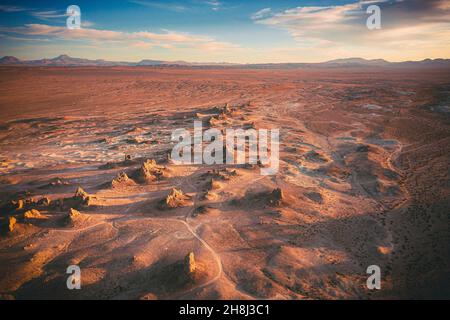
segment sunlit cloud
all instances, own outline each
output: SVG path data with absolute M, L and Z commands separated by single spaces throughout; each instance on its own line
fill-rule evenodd
M 130 43 L 134 46 L 145 48 L 155 47 L 170 48 L 177 46 L 190 47 L 205 50 L 216 50 L 238 48 L 238 46 L 227 42 L 218 41 L 210 37 L 201 35 L 195 35 L 166 30 L 161 33 L 157 33 L 148 31 L 131 32 L 127 32 L 108 30 L 103 30 L 88 28 L 70 30 L 65 27 L 56 26 L 52 26 L 44 24 L 28 24 L 21 27 L 0 27 L 0 33 L 27 36 L 36 36 L 62 40 L 81 40 L 93 42 L 101 42 Z
M 429 0 L 425 1 L 413 0 L 365 0 L 343 5 L 331 6 L 310 6 L 298 7 L 276 12 L 264 9 L 254 13 L 251 17 L 255 23 L 287 31 L 300 46 L 318 48 L 326 47 L 331 48 L 352 49 L 353 54 L 361 54 L 367 57 L 374 54 L 389 53 L 390 58 L 395 59 L 393 51 L 404 52 L 404 45 L 410 43 L 409 48 L 414 51 L 407 52 L 411 56 L 425 56 L 423 48 L 419 47 L 414 48 L 413 44 L 421 43 L 432 49 L 435 55 L 441 50 L 441 55 L 450 52 L 449 34 L 450 26 L 450 9 L 446 0 Z M 379 5 L 382 13 L 382 30 L 371 31 L 366 28 L 366 20 L 369 15 L 366 12 L 367 5 Z

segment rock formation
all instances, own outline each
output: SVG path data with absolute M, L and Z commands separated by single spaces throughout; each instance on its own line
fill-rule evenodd
M 43 197 L 45 198 L 41 198 L 37 203 L 38 206 L 42 207 L 46 207 L 50 205 L 51 204 L 51 200 L 47 197 Z
M 105 170 L 116 169 L 116 168 L 132 166 L 132 165 L 136 164 L 136 161 L 133 160 L 131 156 L 132 155 L 125 155 L 124 158 L 124 160 L 120 162 L 109 162 L 100 166 L 99 167 L 100 170 Z
M 122 172 L 118 174 L 118 176 L 114 179 L 112 180 L 111 185 L 112 188 L 117 188 L 125 186 L 130 186 L 135 184 L 133 180 L 128 177 L 126 173 Z
M 212 178 L 216 180 L 220 180 L 225 181 L 229 180 L 233 177 L 235 177 L 238 175 L 237 174 L 236 170 L 232 170 L 224 169 L 218 170 L 214 169 L 214 170 L 209 171 L 203 175 L 203 177 L 208 178 Z
M 64 220 L 64 224 L 67 226 L 74 226 L 81 217 L 81 213 L 78 211 L 72 208 L 70 208 L 70 209 Z
M 155 160 L 146 160 L 142 165 L 132 176 L 132 178 L 139 182 L 143 183 L 148 182 L 160 180 L 164 177 L 168 176 L 166 168 L 162 166 L 158 166 Z
M 284 198 L 283 191 L 279 188 L 275 189 L 269 194 L 268 201 L 269 205 L 278 206 L 280 206 L 281 205 Z
M 212 201 L 217 200 L 218 197 L 216 193 L 209 191 L 207 191 L 203 194 L 202 199 L 205 200 Z
M 221 188 L 222 186 L 219 182 L 213 179 L 210 179 L 207 183 L 206 187 L 208 191 L 209 190 L 216 190 Z
M 42 217 L 41 213 L 38 210 L 34 209 L 30 209 L 32 210 L 26 211 L 23 215 L 23 217 L 25 220 L 30 219 L 38 219 L 42 218 Z
M 184 259 L 184 261 L 183 268 L 186 275 L 191 279 L 193 279 L 195 274 L 196 269 L 196 265 L 195 256 L 193 252 L 190 252 Z
M 81 206 L 89 206 L 94 198 L 91 196 L 80 187 L 76 190 L 76 191 L 75 195 L 71 198 L 69 198 L 63 199 L 63 204 L 64 208 L 77 208 Z
M 74 196 L 74 198 L 85 201 L 89 196 L 80 186 L 76 191 L 76 192 Z
M 12 232 L 14 229 L 17 222 L 16 218 L 11 216 L 9 218 L 8 216 L 8 221 L 7 230 L 8 232 Z
M 20 199 L 16 201 L 12 201 L 12 203 L 11 203 L 15 210 L 22 210 L 24 207 L 24 200 Z
M 180 190 L 173 188 L 166 198 L 163 200 L 160 206 L 163 209 L 171 209 L 186 206 L 188 203 L 189 197 L 186 195 Z

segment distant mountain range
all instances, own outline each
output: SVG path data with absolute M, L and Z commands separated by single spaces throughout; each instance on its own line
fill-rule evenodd
M 321 67 L 327 68 L 352 67 L 450 67 L 450 59 L 427 59 L 420 61 L 390 62 L 382 59 L 369 60 L 361 58 L 338 59 L 320 63 L 278 63 L 256 64 L 243 64 L 219 63 L 194 63 L 183 61 L 172 61 L 152 60 L 146 59 L 139 62 L 108 61 L 100 59 L 93 60 L 78 58 L 74 58 L 67 55 L 61 55 L 52 59 L 28 60 L 21 60 L 12 56 L 6 56 L 0 59 L 0 66 L 37 66 L 41 67 L 45 66 L 54 67 L 100 67 L 123 66 L 172 66 L 213 67 L 234 67 L 257 68 L 262 68 L 266 69 L 273 68 L 298 68 Z
M 66 66 L 68 67 L 83 66 L 87 67 L 92 66 L 149 66 L 176 65 L 180 66 L 197 65 L 232 65 L 225 63 L 206 64 L 198 63 L 191 63 L 183 61 L 177 61 L 171 62 L 167 61 L 153 60 L 146 59 L 139 62 L 110 61 L 102 60 L 104 59 L 93 60 L 78 58 L 74 58 L 67 55 L 61 55 L 52 59 L 28 60 L 21 60 L 12 56 L 6 56 L 0 59 L 0 65 L 17 66 Z

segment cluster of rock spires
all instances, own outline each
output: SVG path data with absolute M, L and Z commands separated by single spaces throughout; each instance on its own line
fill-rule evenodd
M 178 190 L 174 188 L 172 188 L 166 198 L 161 201 L 159 205 L 160 209 L 173 209 L 175 208 L 187 206 L 189 203 L 190 197 L 185 194 L 180 190 Z
M 70 208 L 75 208 L 86 207 L 91 206 L 94 199 L 95 198 L 91 196 L 80 187 L 78 187 L 76 191 L 74 196 L 70 198 L 59 199 L 56 201 L 58 206 L 62 210 Z
M 18 222 L 17 219 L 25 221 L 32 219 L 42 219 L 43 217 L 37 209 L 40 208 L 49 207 L 51 203 L 50 199 L 45 197 L 40 199 L 37 201 L 32 198 L 13 200 L 6 206 L 6 210 L 13 214 L 6 219 L 6 223 L 4 224 L 3 231 L 6 231 L 8 233 L 12 233 Z
M 42 188 L 51 187 L 57 187 L 61 186 L 70 185 L 70 183 L 59 178 L 56 178 L 47 185 Z
M 252 203 L 252 205 L 259 203 L 260 205 L 274 207 L 279 207 L 283 205 L 285 198 L 282 188 L 277 188 L 270 191 L 268 191 L 255 194 L 249 194 L 240 199 L 233 199 L 231 203 L 234 205 L 240 205 L 245 204 Z
M 210 127 L 214 127 L 224 122 L 226 123 L 230 120 L 229 119 L 233 117 L 237 111 L 237 110 L 238 109 L 230 107 L 228 104 L 224 104 L 226 105 L 222 107 L 215 107 L 211 110 L 215 113 L 217 113 L 217 115 L 209 117 L 208 123 Z
M 158 165 L 155 160 L 151 159 L 142 163 L 141 167 L 133 172 L 129 175 L 124 172 L 119 173 L 116 178 L 111 181 L 110 185 L 112 188 L 116 188 L 135 185 L 137 183 L 147 183 L 161 180 L 170 176 L 167 168 L 163 166 Z M 132 161 L 127 159 L 124 161 Z M 107 167 L 110 168 L 110 166 Z
M 31 222 L 37 219 L 43 219 L 47 218 L 38 209 L 55 210 L 69 210 L 63 220 L 63 224 L 72 226 L 80 219 L 81 213 L 76 209 L 87 207 L 92 205 L 95 198 L 87 193 L 83 188 L 78 187 L 73 197 L 57 199 L 53 201 L 46 197 L 36 200 L 32 198 L 20 199 L 11 201 L 5 210 L 14 214 L 7 218 L 2 230 L 8 233 L 12 233 L 18 222 L 17 214 L 19 216 L 19 220 L 25 222 Z M 147 160 L 140 167 L 131 174 L 132 178 L 123 172 L 119 173 L 116 178 L 111 181 L 110 186 L 114 188 L 125 186 L 135 185 L 136 181 L 140 183 L 145 183 L 160 180 L 169 176 L 168 171 L 166 167 L 157 165 L 156 160 Z M 161 203 L 161 207 L 168 209 L 186 206 L 189 202 L 190 197 L 186 195 L 180 190 L 173 189 Z M 124 161 L 119 166 L 136 164 L 130 156 L 126 156 Z M 116 166 L 108 163 L 103 169 L 113 168 Z M 57 180 L 57 184 L 67 184 Z
M 142 165 L 137 171 L 133 173 L 132 177 L 139 182 L 143 183 L 147 182 L 151 182 L 155 181 L 160 180 L 165 177 L 168 177 L 168 173 L 166 168 L 162 166 L 157 165 L 156 161 L 154 160 L 146 160 Z
M 207 172 L 204 174 L 203 175 L 204 178 L 210 178 L 212 179 L 225 181 L 232 180 L 230 179 L 237 176 L 237 171 L 235 170 L 231 170 L 224 168 L 226 169 L 217 169 L 211 170 Z
M 27 211 L 23 214 L 23 218 L 25 221 L 31 219 L 39 219 L 43 218 L 43 217 L 40 212 L 36 209 L 32 209 L 28 211 Z
M 33 198 L 21 199 L 11 201 L 9 206 L 9 210 L 14 211 L 18 211 L 29 210 L 33 209 L 37 207 L 45 207 L 50 206 L 51 202 L 50 198 L 45 197 L 43 198 L 42 198 L 37 201 Z
M 126 173 L 122 172 L 118 174 L 116 178 L 111 181 L 111 186 L 112 188 L 116 188 L 124 186 L 128 186 L 135 185 L 135 182 L 131 179 L 130 179 Z
M 215 107 L 210 111 L 216 113 L 216 115 L 210 116 L 207 121 L 207 125 L 211 128 L 215 128 L 220 130 L 225 137 L 226 133 L 226 130 L 224 126 L 225 124 L 230 125 L 235 120 L 246 121 L 246 116 L 240 112 L 250 105 L 250 102 L 248 102 L 235 107 L 232 107 L 228 104 L 222 107 Z M 238 147 L 235 145 L 233 150 L 227 148 L 226 143 L 223 148 L 223 161 L 226 162 L 228 156 L 235 153 Z M 258 156 L 257 164 L 243 164 L 242 167 L 246 169 L 253 169 L 257 166 L 262 167 L 267 167 L 268 165 L 264 165 Z M 241 127 L 245 130 L 251 129 L 258 130 L 257 124 L 254 121 L 241 124 Z M 246 142 L 245 147 L 245 152 L 248 153 L 249 151 L 249 146 Z M 259 148 L 259 143 L 257 140 L 257 148 Z M 196 116 L 200 118 L 200 115 Z M 267 149 L 270 151 L 270 148 Z
M 219 181 L 228 181 L 237 176 L 238 175 L 236 170 L 231 170 L 224 168 L 226 169 L 217 169 L 211 170 L 203 174 L 202 178 L 206 179 L 205 194 L 203 195 L 203 199 L 208 200 L 214 200 L 215 196 L 212 191 L 221 189 L 222 185 Z
M 94 197 L 91 196 L 80 187 L 79 186 L 73 197 L 59 199 L 52 201 L 47 197 L 43 197 L 36 201 L 35 199 L 31 198 L 12 200 L 6 208 L 6 210 L 12 213 L 8 218 L 2 229 L 8 233 L 11 233 L 17 225 L 18 222 L 31 222 L 40 219 L 47 219 L 47 216 L 43 215 L 40 210 L 69 210 L 69 214 L 65 219 L 65 223 L 71 224 L 77 215 L 77 211 L 73 208 L 80 208 L 90 206 Z

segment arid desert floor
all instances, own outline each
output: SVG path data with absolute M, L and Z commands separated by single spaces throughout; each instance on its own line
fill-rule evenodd
M 450 70 L 379 68 L 255 70 L 232 68 L 54 68 L 2 67 L 0 76 L 0 299 L 365 299 L 450 298 Z M 258 165 L 176 165 L 167 157 L 172 149 L 171 132 L 178 128 L 192 129 L 195 120 L 203 122 L 205 128 L 249 128 L 280 129 L 280 171 L 274 176 L 263 176 Z M 368 290 L 366 268 L 377 264 L 382 270 L 382 290 Z M 77 264 L 81 269 L 81 290 L 68 290 L 66 268 Z

